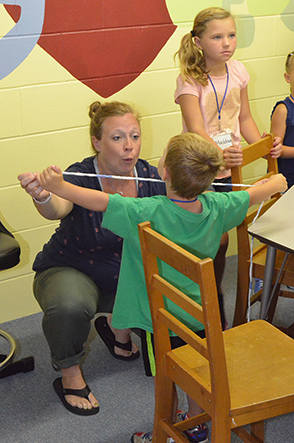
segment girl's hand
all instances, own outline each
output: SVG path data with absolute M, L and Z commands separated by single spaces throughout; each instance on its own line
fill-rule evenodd
M 243 161 L 243 152 L 240 148 L 233 146 L 230 147 L 226 148 L 223 151 L 223 157 L 226 164 L 225 166 L 227 170 L 235 166 L 239 166 L 242 165 Z
M 273 147 L 270 152 L 273 159 L 274 158 L 278 158 L 280 157 L 282 152 L 282 148 L 281 137 L 276 137 L 274 138 Z
M 272 158 L 278 158 L 281 156 L 282 152 L 282 146 L 283 148 L 281 141 L 282 141 L 281 137 L 274 137 L 273 147 L 270 152 Z M 268 134 L 264 133 L 263 132 L 262 138 L 266 136 Z
M 48 191 L 55 193 L 60 190 L 64 182 L 62 172 L 59 166 L 52 165 L 45 169 L 42 173 L 38 174 L 38 180 L 41 186 Z
M 46 200 L 49 196 L 49 192 L 43 188 L 40 184 L 38 180 L 38 173 L 33 173 L 29 172 L 27 173 L 23 173 L 19 175 L 17 177 L 20 182 L 22 188 L 33 198 L 41 202 Z

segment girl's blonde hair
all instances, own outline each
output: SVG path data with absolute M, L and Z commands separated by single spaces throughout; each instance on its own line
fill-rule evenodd
M 215 177 L 224 163 L 222 154 L 217 147 L 202 137 L 194 133 L 183 133 L 170 139 L 167 148 L 164 165 L 170 175 L 171 183 L 171 187 L 176 193 L 180 197 L 190 200 L 194 198 L 210 187 Z
M 131 105 L 124 103 L 116 101 L 101 103 L 98 101 L 96 101 L 91 104 L 89 108 L 90 126 L 90 132 L 92 147 L 97 155 L 97 151 L 94 146 L 92 140 L 93 135 L 97 140 L 101 140 L 103 130 L 102 126 L 105 120 L 110 117 L 121 116 L 128 114 L 132 114 L 136 119 L 140 127 L 140 118 L 138 113 L 134 109 Z
M 231 18 L 234 22 L 234 18 L 230 12 L 218 7 L 210 7 L 199 12 L 195 18 L 192 31 L 185 35 L 184 36 L 181 41 L 180 47 L 175 56 L 179 56 L 181 74 L 184 82 L 193 79 L 205 87 L 208 83 L 207 73 L 205 63 L 205 58 L 202 50 L 198 48 L 194 41 L 194 37 L 200 38 L 207 29 L 208 23 L 213 20 L 221 20 Z
M 287 55 L 287 57 L 285 65 L 285 69 L 287 74 L 289 74 L 292 66 L 293 65 L 294 57 L 294 51 L 293 51 Z

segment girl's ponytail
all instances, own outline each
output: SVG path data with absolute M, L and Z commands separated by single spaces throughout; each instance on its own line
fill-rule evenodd
M 207 73 L 205 69 L 205 59 L 201 50 L 197 46 L 194 42 L 193 31 L 185 35 L 184 35 L 181 41 L 180 47 L 175 56 L 178 55 L 179 58 L 181 74 L 184 82 L 193 79 L 199 83 L 205 86 L 207 83 Z

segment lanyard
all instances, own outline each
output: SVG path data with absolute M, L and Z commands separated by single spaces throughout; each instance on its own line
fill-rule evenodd
M 228 87 L 229 81 L 229 74 L 227 66 L 227 64 L 225 64 L 227 75 L 227 79 L 226 86 L 223 98 L 220 107 L 219 104 L 217 94 L 215 87 L 212 81 L 210 76 L 208 74 L 208 77 L 213 88 L 216 100 L 218 115 L 219 130 L 221 130 L 221 112 L 224 102 L 225 98 L 227 94 Z

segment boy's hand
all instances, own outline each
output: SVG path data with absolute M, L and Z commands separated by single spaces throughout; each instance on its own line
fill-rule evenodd
M 223 152 L 223 157 L 226 164 L 225 167 L 229 169 L 235 166 L 239 166 L 242 165 L 243 161 L 243 150 L 235 146 L 231 146 L 229 147 L 224 149 Z
M 58 193 L 61 189 L 64 182 L 62 172 L 59 166 L 51 165 L 53 166 L 50 166 L 41 173 L 38 175 L 38 179 L 39 183 L 42 187 L 48 191 L 55 193 Z
M 269 181 L 269 178 L 265 178 L 267 179 L 263 179 L 258 181 L 253 184 L 255 185 L 260 185 L 265 183 Z
M 270 181 L 274 181 L 277 186 L 278 190 L 277 188 L 276 192 L 285 192 L 288 188 L 287 181 L 285 177 L 281 174 L 274 174 L 276 175 L 272 175 L 269 179 Z

